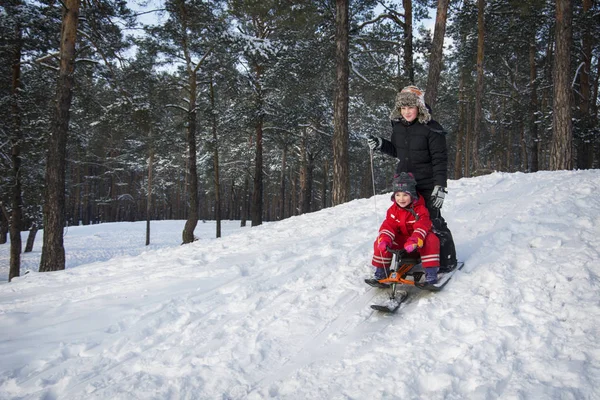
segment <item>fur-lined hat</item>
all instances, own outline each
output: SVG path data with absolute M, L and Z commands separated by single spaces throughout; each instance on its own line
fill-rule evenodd
M 390 200 L 394 201 L 395 193 L 400 192 L 408 193 L 411 197 L 414 202 L 418 199 L 418 194 L 416 188 L 416 181 L 412 173 L 403 172 L 394 176 L 392 187 L 393 193 Z
M 424 92 L 416 86 L 407 86 L 400 91 L 397 96 L 395 101 L 395 105 L 390 115 L 390 119 L 394 120 L 402 118 L 400 107 L 418 107 L 418 121 L 423 124 L 427 124 L 431 120 L 431 116 L 425 104 L 424 97 Z

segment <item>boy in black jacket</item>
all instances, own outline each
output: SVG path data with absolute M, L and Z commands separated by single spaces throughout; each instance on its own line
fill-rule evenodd
M 424 101 L 424 92 L 414 86 L 407 86 L 397 95 L 395 105 L 390 115 L 393 130 L 390 140 L 369 136 L 368 141 L 369 147 L 374 150 L 378 150 L 397 159 L 396 173 L 409 172 L 413 174 L 417 183 L 417 191 L 427 200 L 426 204 L 432 220 L 435 232 L 440 240 L 440 272 L 446 272 L 456 267 L 456 253 L 452 235 L 440 212 L 447 190 L 447 154 L 445 132 L 441 125 L 432 119 L 429 111 Z

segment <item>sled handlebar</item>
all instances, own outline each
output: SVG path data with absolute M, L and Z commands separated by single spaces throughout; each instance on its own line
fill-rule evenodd
M 399 249 L 393 249 L 389 247 L 387 247 L 387 251 L 399 257 L 404 256 L 408 254 L 403 248 Z

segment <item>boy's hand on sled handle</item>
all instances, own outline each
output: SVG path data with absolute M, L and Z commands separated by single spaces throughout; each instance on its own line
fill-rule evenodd
M 436 185 L 433 190 L 431 197 L 432 205 L 434 208 L 441 209 L 445 198 L 445 195 L 447 192 L 446 188 L 439 185 Z
M 376 150 L 381 148 L 382 146 L 382 139 L 378 137 L 372 135 L 368 135 L 367 141 L 368 145 L 371 150 Z
M 423 246 L 423 242 L 420 238 L 416 238 L 410 237 L 411 238 L 407 239 L 404 245 L 404 249 L 407 253 L 411 253 L 420 248 Z
M 378 240 L 378 244 L 377 246 L 380 252 L 386 252 L 388 246 L 391 246 L 391 241 L 389 240 L 385 240 L 388 238 L 383 237 L 379 237 Z

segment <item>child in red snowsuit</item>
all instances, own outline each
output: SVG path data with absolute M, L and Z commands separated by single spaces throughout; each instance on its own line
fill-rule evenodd
M 374 252 L 372 263 L 375 268 L 375 279 L 380 280 L 387 277 L 392 258 L 391 254 L 386 248 L 399 249 L 403 247 L 408 253 L 416 251 L 420 254 L 427 284 L 436 284 L 440 262 L 440 243 L 438 238 L 432 231 L 432 224 L 428 210 L 422 197 L 417 194 L 416 187 L 416 182 L 412 174 L 403 172 L 395 177 L 392 186 L 394 192 L 391 198 L 394 203 L 387 211 L 386 217 L 380 228 L 378 237 L 374 244 Z

